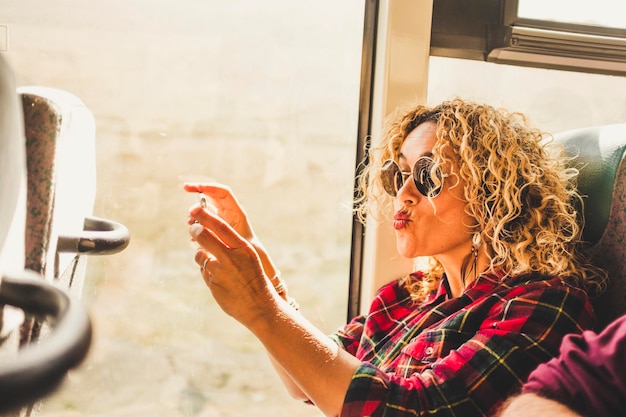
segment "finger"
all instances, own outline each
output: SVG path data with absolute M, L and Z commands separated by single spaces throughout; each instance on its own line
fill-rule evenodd
M 195 204 L 190 208 L 189 215 L 189 220 L 193 220 L 193 222 L 197 222 L 210 229 L 214 227 L 221 227 L 220 224 L 227 225 L 229 229 L 233 232 L 239 235 L 235 228 L 229 223 L 227 219 L 223 219 L 220 214 L 214 211 L 208 210 L 203 207 L 199 204 Z
M 189 192 L 201 193 L 210 201 L 208 202 L 217 208 L 226 208 L 241 207 L 230 187 L 226 185 L 217 183 L 184 183 L 184 189 Z
M 206 269 L 210 266 L 211 262 L 215 262 L 216 258 L 210 253 L 202 249 L 197 249 L 194 257 L 194 261 L 199 265 L 201 269 Z
M 224 253 L 226 249 L 236 249 L 248 246 L 248 242 L 242 237 L 229 225 L 220 218 L 200 209 L 197 211 L 203 214 L 199 216 L 192 215 L 198 222 L 191 225 L 189 230 L 192 237 L 199 244 L 204 248 L 219 258 L 219 255 Z
M 188 182 L 183 185 L 184 190 L 188 192 L 203 193 L 211 197 L 218 199 L 226 198 L 233 195 L 231 188 L 223 184 L 217 183 L 192 183 Z
M 217 213 L 217 206 L 227 203 L 231 204 L 235 201 L 231 191 L 227 186 L 215 183 L 185 183 L 184 186 L 185 191 L 198 193 L 200 199 L 201 205 Z
M 200 209 L 205 210 L 212 213 L 216 215 L 218 215 L 217 209 L 214 205 L 210 204 L 208 204 L 204 206 L 200 203 L 194 203 L 189 209 L 189 213 L 187 219 L 187 224 L 191 225 L 192 224 L 196 222 L 198 220 L 190 213 L 197 213 L 198 211 L 198 207 L 200 207 Z
M 194 212 L 195 213 L 198 209 L 199 206 L 201 210 L 205 208 L 201 207 L 199 203 L 194 203 L 189 209 L 189 213 L 187 219 L 187 224 L 190 225 L 196 223 L 197 221 L 193 215 L 190 213 Z

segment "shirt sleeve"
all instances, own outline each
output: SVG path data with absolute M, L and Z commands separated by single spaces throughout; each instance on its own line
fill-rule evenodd
M 367 315 L 360 315 L 355 317 L 347 324 L 329 337 L 334 341 L 343 349 L 354 356 L 357 356 L 359 349 L 363 348 L 364 339 L 368 341 L 364 343 L 376 343 L 376 338 L 368 340 L 373 334 L 382 335 L 386 335 L 393 324 L 393 317 L 397 315 L 401 316 L 406 315 L 409 309 L 403 306 L 403 299 L 410 299 L 410 294 L 400 285 L 399 281 L 394 281 L 385 285 L 379 289 Z M 372 320 L 372 317 L 381 317 L 385 318 Z M 368 327 L 366 330 L 366 321 Z M 363 338 L 366 333 L 367 337 Z
M 354 356 L 357 352 L 363 331 L 365 320 L 365 316 L 357 316 L 351 320 L 348 324 L 329 337 L 343 349 Z
M 531 392 L 563 403 L 572 409 L 583 415 L 616 416 L 623 415 L 626 405 L 626 368 L 623 361 L 626 356 L 626 316 L 622 316 L 599 334 L 587 331 L 580 335 L 569 335 L 564 339 L 559 356 L 540 366 L 531 374 L 523 389 L 524 392 Z
M 489 312 L 461 315 L 463 320 L 481 320 L 473 334 L 463 334 L 463 325 L 458 332 L 441 332 L 442 338 L 457 338 L 464 341 L 446 355 L 439 358 L 421 371 L 406 375 L 401 372 L 384 372 L 369 363 L 363 363 L 353 375 L 340 416 L 345 417 L 369 416 L 373 417 L 436 416 L 473 416 L 494 415 L 501 402 L 514 392 L 519 390 L 533 368 L 556 355 L 560 342 L 565 334 L 591 327 L 593 320 L 587 299 L 581 291 L 562 289 L 526 294 L 499 305 L 490 305 Z M 401 350 L 406 355 L 416 355 L 409 359 L 418 362 L 424 359 L 412 352 L 410 343 Z M 487 303 L 479 308 L 488 308 Z

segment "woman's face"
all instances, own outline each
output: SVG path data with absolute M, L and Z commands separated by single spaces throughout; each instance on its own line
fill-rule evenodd
M 452 167 L 443 165 L 442 170 L 445 177 L 440 194 L 430 200 L 418 191 L 411 177 L 407 178 L 394 199 L 394 208 L 395 212 L 393 225 L 396 233 L 397 248 L 400 254 L 410 258 L 420 256 L 434 256 L 442 261 L 446 258 L 462 258 L 471 251 L 471 235 L 468 226 L 475 223 L 473 219 L 465 213 L 464 209 L 466 204 L 463 194 L 464 183 L 456 176 L 449 176 Z M 406 138 L 400 149 L 398 163 L 403 172 L 411 172 L 418 158 L 431 155 L 436 141 L 436 124 L 432 122 L 425 122 L 416 127 Z

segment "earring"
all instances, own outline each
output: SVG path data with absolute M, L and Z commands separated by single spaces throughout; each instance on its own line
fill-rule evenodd
M 477 261 L 479 249 L 482 244 L 481 234 L 477 232 L 472 235 L 472 244 L 470 253 L 464 258 L 461 267 L 461 277 L 463 284 L 465 284 L 467 276 L 473 276 L 474 281 L 477 276 Z
M 477 232 L 473 234 L 472 241 L 472 246 L 471 250 L 472 254 L 476 257 L 478 256 L 478 250 L 482 244 L 482 239 L 480 233 Z
M 473 235 L 472 239 L 472 243 L 471 254 L 473 258 L 472 270 L 474 278 L 474 281 L 477 277 L 477 261 L 479 249 L 482 244 L 481 234 L 477 232 Z

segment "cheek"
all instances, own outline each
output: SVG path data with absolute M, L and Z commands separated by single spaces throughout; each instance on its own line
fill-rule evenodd
M 461 233 L 466 234 L 469 232 L 471 226 L 476 223 L 474 219 L 466 213 L 466 202 L 449 194 L 441 195 L 442 200 L 433 202 L 434 208 L 430 202 L 426 202 L 428 207 L 423 207 L 424 212 L 429 211 L 428 219 L 423 219 L 426 221 L 425 226 L 432 230 L 441 230 L 447 233 L 452 233 L 457 234 Z
M 442 212 L 451 213 L 455 216 L 461 216 L 456 219 L 459 220 L 467 216 L 465 210 L 467 205 L 462 184 L 458 182 L 456 177 L 452 176 L 450 179 L 450 183 L 444 189 L 440 195 L 440 200 L 435 199 L 435 204 L 439 213 L 444 213 Z

